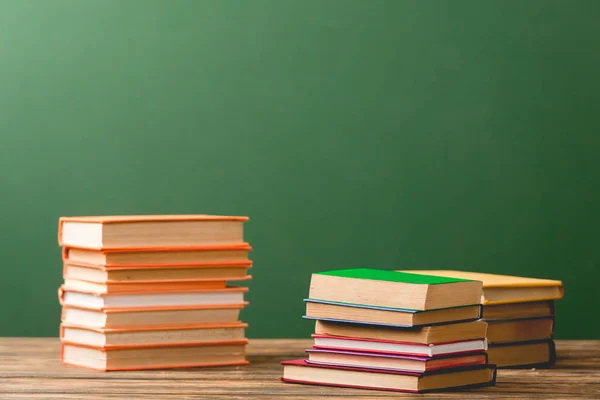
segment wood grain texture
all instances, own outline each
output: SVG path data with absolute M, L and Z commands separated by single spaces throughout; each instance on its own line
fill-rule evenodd
M 521 399 L 525 398 L 544 399 L 600 399 L 600 341 L 557 341 L 558 364 L 550 370 L 499 370 L 497 386 L 465 392 L 454 392 L 423 395 L 400 394 L 396 393 L 287 384 L 281 382 L 282 367 L 279 362 L 287 359 L 304 357 L 304 349 L 309 348 L 313 340 L 254 339 L 248 345 L 248 357 L 251 362 L 248 366 L 149 371 L 115 372 L 97 372 L 81 368 L 64 366 L 60 363 L 58 338 L 0 338 L 0 399 L 83 399 L 88 400 L 111 399 L 212 399 L 225 398 L 229 400 L 244 399 L 274 399 L 303 400 L 325 398 L 335 400 L 347 399 L 358 400 L 371 400 L 384 397 L 458 399 L 468 398 L 487 399 Z

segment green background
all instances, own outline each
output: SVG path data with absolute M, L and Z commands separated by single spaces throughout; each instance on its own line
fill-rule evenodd
M 251 216 L 246 232 L 255 265 L 249 294 L 250 306 L 243 314 L 250 337 L 308 337 L 315 325 L 301 318 L 311 272 L 337 268 L 370 267 L 385 269 L 460 269 L 559 279 L 565 283 L 565 298 L 558 303 L 557 338 L 600 338 L 598 318 L 589 318 L 600 306 L 596 291 L 600 274 L 600 27 L 600 1 L 288 1 L 0 0 L 0 248 L 2 256 L 0 299 L 0 335 L 57 336 L 60 312 L 56 293 L 61 280 L 60 252 L 56 241 L 57 219 L 63 215 L 174 213 L 209 213 Z

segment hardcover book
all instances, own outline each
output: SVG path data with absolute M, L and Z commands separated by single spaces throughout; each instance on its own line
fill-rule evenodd
M 310 299 L 305 299 L 306 305 L 306 313 L 305 318 L 325 321 L 340 322 L 398 327 L 413 327 L 461 322 L 473 321 L 481 318 L 481 305 L 476 305 L 455 307 L 451 308 L 421 311 L 384 307 L 361 305 Z
M 77 366 L 104 371 L 156 369 L 200 367 L 249 364 L 244 355 L 247 339 L 234 341 L 225 341 L 218 344 L 191 345 L 187 344 L 174 344 L 158 346 L 151 346 L 133 347 L 127 346 L 107 348 L 85 345 L 62 341 L 61 352 L 61 359 L 64 364 Z
M 340 337 L 318 334 L 313 334 L 315 348 L 319 348 L 337 350 L 362 351 L 366 352 L 398 354 L 431 357 L 445 355 L 473 352 L 480 352 L 487 350 L 487 343 L 486 339 L 463 340 L 454 342 L 444 343 L 434 343 L 428 344 L 369 339 L 346 337 Z
M 222 289 L 199 289 L 195 288 L 158 290 L 151 292 L 143 291 L 109 294 L 102 293 L 94 290 L 84 290 L 77 288 L 71 288 L 63 285 L 59 290 L 59 301 L 62 305 L 76 307 L 93 309 L 118 308 L 165 307 L 179 307 L 205 305 L 239 304 L 244 302 L 243 297 L 248 288 L 242 287 L 229 287 Z
M 223 245 L 235 245 L 243 244 L 243 223 L 247 221 L 248 217 L 205 215 L 123 215 L 114 216 L 60 217 L 59 222 L 59 244 L 62 246 L 102 250 L 103 249 L 124 249 L 163 248 L 174 248 Z
M 555 300 L 549 300 L 547 301 L 540 301 L 521 303 L 498 304 L 494 305 L 487 305 L 483 307 L 482 318 L 489 321 L 507 319 L 527 318 L 546 317 L 551 317 L 555 315 Z
M 359 268 L 355 269 L 338 270 L 322 272 L 313 274 L 311 280 L 309 298 L 313 300 L 318 300 L 359 305 L 406 309 L 419 311 L 479 304 L 482 286 L 481 282 L 467 279 L 430 276 L 383 270 Z
M 282 381 L 292 383 L 342 387 L 362 389 L 383 390 L 419 393 L 454 388 L 480 387 L 495 384 L 496 372 L 494 365 L 477 365 L 418 373 L 414 373 L 339 366 L 309 364 L 304 360 L 292 360 L 283 362 L 284 370 Z
M 488 356 L 489 362 L 495 364 L 499 368 L 548 368 L 554 365 L 556 358 L 555 344 L 551 338 L 546 340 L 527 342 L 522 342 L 495 344 L 490 344 L 488 350 Z
M 510 342 L 532 341 L 552 338 L 554 331 L 554 317 L 544 317 L 540 318 L 512 319 L 487 321 L 488 325 L 487 334 L 487 339 L 490 344 Z
M 111 285 L 119 284 L 127 286 L 134 284 L 195 282 L 200 285 L 203 281 L 214 287 L 214 282 L 221 281 L 220 287 L 225 287 L 225 281 L 242 281 L 252 279 L 246 272 L 250 265 L 231 264 L 206 266 L 174 266 L 168 267 L 147 265 L 143 267 L 126 267 L 84 266 L 73 263 L 65 263 L 63 269 L 63 279 L 68 280 L 76 280 Z
M 480 280 L 483 284 L 483 293 L 481 299 L 482 305 L 505 304 L 561 299 L 564 294 L 562 282 L 557 280 L 542 279 L 492 274 L 447 270 L 415 270 L 411 271 L 401 271 L 408 273 L 454 278 Z
M 222 342 L 239 341 L 245 340 L 245 329 L 248 325 L 238 321 L 230 324 L 204 324 L 182 325 L 150 326 L 144 326 L 124 328 L 98 328 L 64 322 L 61 325 L 61 340 L 71 343 L 106 348 L 104 349 L 132 347 L 137 348 L 179 344 L 217 344 Z
M 160 247 L 137 249 L 91 249 L 63 247 L 62 255 L 64 263 L 85 266 L 101 266 L 107 269 L 118 268 L 132 268 L 139 267 L 146 268 L 150 267 L 154 268 L 194 266 L 243 265 L 251 265 L 252 263 L 249 259 L 249 252 L 253 249 L 246 243 L 232 245 L 183 247 L 179 248 L 171 247 L 164 248 Z
M 342 323 L 318 320 L 315 325 L 315 333 L 330 336 L 349 337 L 378 340 L 389 340 L 393 341 L 426 344 L 456 342 L 456 341 L 482 339 L 486 338 L 487 323 L 481 320 L 470 322 L 431 326 L 427 326 L 411 328 L 396 328 L 362 324 Z
M 111 308 L 91 308 L 72 306 L 64 306 L 62 310 L 62 322 L 67 324 L 80 325 L 93 328 L 110 328 L 129 329 L 143 327 L 154 327 L 203 324 L 225 324 L 234 323 L 239 320 L 240 311 L 249 303 L 245 302 L 236 304 L 181 306 L 143 307 Z
M 487 364 L 487 354 L 484 352 L 431 357 L 413 356 L 389 353 L 377 353 L 343 350 L 334 350 L 314 348 L 306 350 L 310 357 L 306 362 L 310 364 L 352 367 L 357 368 L 367 368 L 383 370 L 406 372 L 422 372 L 453 368 L 464 366 L 473 365 Z

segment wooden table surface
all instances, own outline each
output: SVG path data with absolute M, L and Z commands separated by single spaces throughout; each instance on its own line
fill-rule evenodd
M 246 366 L 175 370 L 119 372 L 96 372 L 81 368 L 63 366 L 59 360 L 59 341 L 55 338 L 0 338 L 0 399 L 82 399 L 86 400 L 109 399 L 272 399 L 303 400 L 324 398 L 328 399 L 373 400 L 380 397 L 389 397 L 457 399 L 519 399 L 528 398 L 549 399 L 600 399 L 600 341 L 557 341 L 558 364 L 550 370 L 499 370 L 497 386 L 461 392 L 420 395 L 364 390 L 285 384 L 280 381 L 283 360 L 303 357 L 305 349 L 311 346 L 312 340 L 252 340 L 248 347 L 248 354 L 251 364 Z

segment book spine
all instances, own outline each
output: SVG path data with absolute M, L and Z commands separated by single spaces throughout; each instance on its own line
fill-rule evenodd
M 548 369 L 549 368 L 555 365 L 556 361 L 556 349 L 554 340 L 550 339 L 552 340 L 549 340 L 549 344 L 550 358 L 547 364 Z
M 556 301 L 553 300 L 549 301 L 550 308 L 550 312 L 552 316 L 552 331 L 551 338 L 553 338 L 556 327 L 556 319 L 555 302 Z

